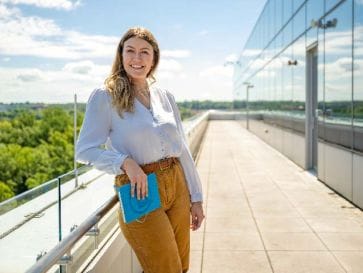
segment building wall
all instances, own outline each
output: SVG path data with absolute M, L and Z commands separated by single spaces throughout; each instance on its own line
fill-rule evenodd
M 314 89 L 317 97 L 316 107 L 311 107 L 316 116 L 317 140 L 317 164 L 316 168 L 318 178 L 350 200 L 363 207 L 363 162 L 362 158 L 363 152 L 363 0 L 296 0 L 292 1 L 268 0 L 235 66 L 234 81 L 234 100 L 244 102 L 248 96 L 248 108 L 250 114 L 259 114 L 263 117 L 250 122 L 250 129 L 304 168 L 312 168 L 310 163 L 311 151 L 310 146 L 313 114 L 309 110 L 310 97 L 309 92 Z M 317 61 L 316 68 L 316 87 L 311 90 L 312 67 L 308 59 L 311 48 L 316 50 Z M 269 134 L 262 128 L 268 128 Z M 247 88 L 248 84 L 254 86 Z

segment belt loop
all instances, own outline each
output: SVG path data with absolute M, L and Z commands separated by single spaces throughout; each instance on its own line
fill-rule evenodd
M 159 169 L 162 171 L 163 171 L 169 168 L 170 166 L 170 165 L 169 163 L 166 167 L 162 167 L 162 163 L 164 163 L 166 161 L 167 163 L 167 160 L 161 159 L 163 160 L 158 161 L 159 165 Z

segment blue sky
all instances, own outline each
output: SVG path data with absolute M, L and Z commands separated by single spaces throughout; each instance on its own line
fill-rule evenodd
M 158 40 L 161 51 L 161 61 L 156 77 L 158 86 L 170 90 L 178 101 L 195 99 L 232 100 L 232 67 L 222 65 L 229 60 L 235 60 L 240 53 L 265 3 L 265 0 L 231 0 L 225 1 L 209 0 L 165 0 L 141 1 L 129 0 L 109 1 L 83 0 L 79 1 L 61 0 L 0 0 L 0 102 L 48 102 L 54 103 L 71 102 L 76 92 L 80 102 L 85 102 L 94 88 L 101 86 L 110 69 L 118 41 L 124 32 L 130 27 L 138 25 L 150 29 Z

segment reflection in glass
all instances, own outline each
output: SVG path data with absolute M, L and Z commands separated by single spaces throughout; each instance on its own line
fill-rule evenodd
M 275 26 L 276 34 L 282 28 L 283 24 L 283 0 L 275 0 Z
M 308 0 L 306 3 L 306 28 L 310 27 L 312 23 L 312 21 L 318 21 L 324 14 L 324 0 Z M 306 34 L 306 45 L 308 46 L 317 41 L 318 28 L 316 27 L 312 27 Z
M 325 103 L 324 99 L 325 99 L 324 76 L 324 65 L 325 61 L 324 48 L 324 29 L 317 28 L 318 52 L 318 65 L 317 70 L 318 68 L 317 82 L 318 102 L 317 111 L 316 115 L 318 119 L 318 138 L 322 140 L 325 139 L 325 128 L 324 124 L 325 120 L 325 116 L 323 114 L 325 111 Z M 322 19 L 322 22 L 325 23 L 325 19 Z
M 354 116 L 353 122 L 354 128 L 354 149 L 358 150 L 363 152 L 363 1 L 356 0 L 354 4 L 354 42 L 353 40 L 354 46 L 353 70 L 354 82 L 353 90 Z
M 266 20 L 267 33 L 266 35 L 267 43 L 270 41 L 275 33 L 274 32 L 274 0 L 271 0 L 267 2 L 266 7 L 266 15 L 267 13 Z
M 236 69 L 236 74 L 234 78 L 235 88 L 235 97 L 242 101 L 246 99 L 246 85 L 242 84 L 246 80 L 255 86 L 249 91 L 250 109 L 271 114 L 276 117 L 269 119 L 278 125 L 295 130 L 296 117 L 305 120 L 306 72 L 306 59 L 307 49 L 317 54 L 317 66 L 314 58 L 314 68 L 317 68 L 317 96 L 318 102 L 316 114 L 318 118 L 318 135 L 321 140 L 357 150 L 363 151 L 363 0 L 268 0 L 266 5 L 244 49 L 240 59 L 241 67 Z M 289 61 L 297 61 L 296 65 L 287 65 Z M 352 26 L 354 21 L 354 37 Z M 315 24 L 310 24 L 314 20 Z
M 286 24 L 282 31 L 282 42 L 283 48 L 286 48 L 292 40 L 292 27 L 293 25 L 291 20 L 288 24 L 287 26 Z
M 284 113 L 286 116 L 290 114 L 291 110 L 292 100 L 292 70 L 291 66 L 288 66 L 288 61 L 293 59 L 292 58 L 292 46 L 290 46 L 283 52 L 282 57 L 283 64 L 282 65 L 282 74 L 283 96 L 283 100 L 281 103 L 281 109 Z
M 325 11 L 328 12 L 337 4 L 342 0 L 325 0 Z
M 293 40 L 300 36 L 303 32 L 304 33 L 306 28 L 304 27 L 306 26 L 305 19 L 305 6 L 303 6 L 293 18 L 293 36 L 292 38 Z
M 311 23 L 312 20 L 316 21 L 320 19 L 324 14 L 324 0 L 308 0 L 306 3 L 306 11 L 307 27 L 310 27 Z
M 293 9 L 292 4 L 293 2 L 290 0 L 284 0 L 283 5 L 283 24 L 286 24 L 291 17 L 292 15 L 292 7 Z
M 354 82 L 354 125 L 363 127 L 363 1 L 355 1 L 355 11 L 354 18 L 355 16 L 354 35 L 354 66 L 353 64 Z
M 305 118 L 305 89 L 306 91 L 305 84 L 305 36 L 301 36 L 293 45 L 293 61 L 296 61 L 296 64 L 291 66 L 293 73 L 293 97 L 292 114 L 299 118 Z
M 295 11 L 300 8 L 300 7 L 304 2 L 304 0 L 294 0 L 293 3 L 293 12 L 297 12 Z
M 352 120 L 352 27 L 352 5 L 351 1 L 347 0 L 326 17 L 325 26 L 326 26 L 325 33 L 325 109 L 326 139 L 331 142 L 340 144 L 348 148 L 352 148 L 352 132 L 351 128 Z M 337 124 L 341 125 L 339 133 L 337 137 L 332 129 L 337 128 Z M 332 22 L 337 19 L 337 25 L 329 28 L 329 21 Z
M 351 84 L 352 80 L 352 31 L 351 27 L 352 23 L 352 18 L 351 14 L 352 10 L 351 5 L 351 1 L 347 1 L 341 5 L 332 13 L 326 18 L 326 24 L 330 21 L 337 20 L 337 23 L 336 27 L 326 28 L 325 33 L 325 94 L 326 110 L 325 108 L 326 122 L 332 123 L 351 124 L 352 108 L 351 109 L 352 95 L 352 88 Z

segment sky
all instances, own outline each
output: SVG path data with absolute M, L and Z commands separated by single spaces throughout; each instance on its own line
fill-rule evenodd
M 228 61 L 235 61 L 241 53 L 246 42 L 267 0 L 173 0 L 107 0 L 103 1 L 95 0 L 0 0 L 0 103 L 19 102 L 33 102 L 56 103 L 72 102 L 76 93 L 79 102 L 86 102 L 91 92 L 96 88 L 101 87 L 110 70 L 118 42 L 127 29 L 134 26 L 143 26 L 150 30 L 157 39 L 162 53 L 156 76 L 156 86 L 166 89 L 173 93 L 177 101 L 192 100 L 232 100 L 232 83 L 233 66 L 224 64 Z

